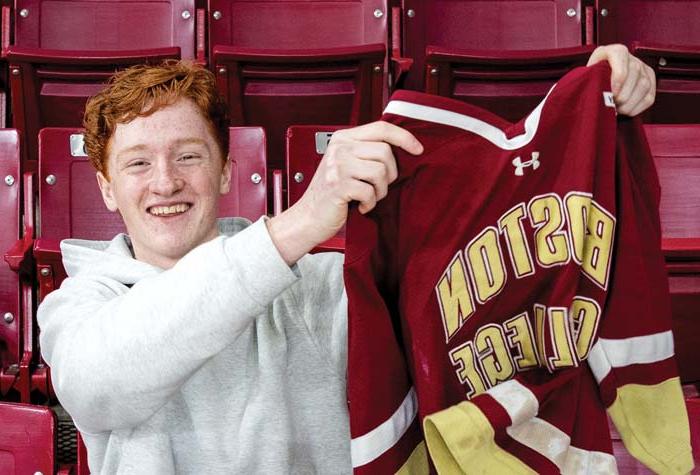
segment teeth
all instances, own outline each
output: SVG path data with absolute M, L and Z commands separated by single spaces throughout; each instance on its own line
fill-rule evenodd
M 185 212 L 191 206 L 183 203 L 170 206 L 155 206 L 150 208 L 150 213 L 157 216 L 164 216 L 176 214 Z

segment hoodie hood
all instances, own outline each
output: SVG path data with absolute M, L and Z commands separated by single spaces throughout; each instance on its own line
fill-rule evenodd
M 128 235 L 121 233 L 109 241 L 101 241 L 77 239 L 64 239 L 60 245 L 64 267 L 69 277 L 94 274 L 110 278 L 127 285 L 133 284 L 145 277 L 160 273 L 163 269 L 135 259 L 130 239 Z M 248 227 L 252 223 L 244 218 L 223 218 L 218 221 L 220 234 L 230 236 Z

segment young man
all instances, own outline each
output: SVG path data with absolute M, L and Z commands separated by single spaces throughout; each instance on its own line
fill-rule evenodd
M 236 218 L 217 223 L 218 198 L 229 190 L 230 174 L 225 107 L 216 93 L 214 77 L 206 70 L 178 62 L 155 67 L 136 67 L 117 75 L 105 90 L 90 100 L 85 111 L 86 144 L 107 208 L 120 212 L 128 232 L 108 242 L 68 240 L 61 243 L 68 279 L 42 303 L 38 314 L 43 356 L 51 366 L 56 394 L 73 418 L 87 445 L 92 473 L 345 473 L 351 472 L 345 381 L 346 349 L 346 301 L 342 278 L 342 257 L 336 254 L 305 255 L 315 246 L 335 234 L 344 223 L 349 201 L 358 200 L 363 213 L 372 209 L 397 174 L 390 144 L 419 155 L 423 147 L 406 131 L 386 123 L 375 123 L 336 133 L 303 199 L 279 216 L 249 225 Z M 607 59 L 613 67 L 613 87 L 621 113 L 636 114 L 653 103 L 653 74 L 621 47 L 597 49 L 590 62 Z

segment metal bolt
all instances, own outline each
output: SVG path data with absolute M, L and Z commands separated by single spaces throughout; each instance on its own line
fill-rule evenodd
M 5 178 L 5 182 L 7 186 L 12 186 L 15 182 L 15 178 L 12 176 L 11 175 L 7 175 Z
M 373 71 L 376 73 L 380 73 L 382 70 L 381 66 L 377 65 L 375 67 L 374 65 Z
M 384 13 L 382 10 L 379 9 L 375 9 L 373 15 L 374 13 L 374 17 L 378 19 L 383 17 Z
M 416 10 L 410 9 L 408 10 L 407 11 L 407 16 L 410 18 L 414 18 L 416 14 L 415 11 Z
M 226 72 L 226 68 L 222 67 L 221 66 L 218 70 L 218 73 L 221 74 L 225 74 Z
M 299 183 L 303 182 L 304 178 L 304 177 L 303 173 L 299 172 L 297 172 L 296 174 L 295 172 L 294 178 L 295 182 Z
M 575 17 L 577 12 L 575 11 L 577 10 L 573 8 L 569 8 L 566 13 L 568 17 Z
M 667 60 L 665 58 L 661 57 L 660 57 L 658 61 L 659 66 L 667 66 Z
M 439 71 L 437 68 L 431 68 L 430 70 L 430 74 L 433 76 L 437 76 Z
M 25 8 L 23 9 L 21 9 L 19 13 L 22 18 L 27 18 L 29 15 L 29 10 Z
M 191 12 L 187 10 L 184 10 L 181 15 L 184 20 L 187 20 L 191 18 Z
M 259 173 L 255 173 L 251 175 L 251 180 L 254 184 L 258 184 L 261 183 L 262 179 L 261 175 Z
M 12 75 L 18 76 L 19 74 L 20 76 L 20 69 L 18 68 L 12 68 Z
M 13 322 L 14 321 L 14 317 L 12 313 L 8 312 L 4 314 L 4 321 L 9 324 Z
M 55 175 L 51 174 L 47 176 L 45 180 L 47 184 L 52 185 L 53 185 L 56 183 L 56 179 Z
M 603 17 L 607 17 L 609 13 L 609 11 L 607 9 L 603 8 L 602 10 L 601 8 L 600 15 Z
M 220 20 L 222 17 L 223 16 L 221 12 L 219 11 L 214 11 L 212 15 L 215 20 Z
M 43 475 L 43 473 L 39 471 L 38 471 L 33 474 L 35 475 Z
M 49 276 L 51 274 L 51 270 L 49 268 L 45 267 L 44 267 L 40 269 L 40 274 L 45 277 Z
M 10 374 L 14 374 L 18 373 L 19 369 L 19 365 L 17 364 L 13 364 L 9 366 L 6 372 L 6 373 Z

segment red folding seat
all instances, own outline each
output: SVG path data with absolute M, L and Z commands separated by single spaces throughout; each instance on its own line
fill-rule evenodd
M 655 105 L 643 116 L 646 123 L 700 123 L 700 28 L 700 3 L 692 1 L 666 0 L 596 0 L 598 44 L 625 43 L 638 56 L 655 69 L 657 76 L 657 95 Z
M 287 192 L 287 201 L 290 206 L 301 198 L 309 184 L 325 152 L 332 133 L 347 126 L 293 126 L 288 128 L 286 136 L 286 158 Z M 332 251 L 344 252 L 345 244 L 345 226 L 336 235 L 317 247 L 313 252 Z
M 297 124 L 360 124 L 379 118 L 384 100 L 388 97 L 388 69 L 387 51 L 391 50 L 388 31 L 390 11 L 387 0 L 331 1 L 320 2 L 298 1 L 280 1 L 209 0 L 209 38 L 212 65 L 219 78 L 219 87 L 229 103 L 233 125 L 258 125 L 266 127 L 269 142 L 268 151 L 271 167 L 282 168 L 284 164 L 284 136 L 287 126 Z
M 95 172 L 85 153 L 81 129 L 63 128 L 45 128 L 39 134 L 39 227 L 34 248 L 39 285 L 38 300 L 42 300 L 49 292 L 58 287 L 65 276 L 59 249 L 59 241 L 69 237 L 86 239 L 108 240 L 125 229 L 119 214 L 110 212 L 105 206 L 96 181 Z M 266 196 L 265 133 L 260 127 L 230 127 L 230 144 L 229 155 L 233 163 L 231 191 L 221 199 L 219 216 L 240 216 L 254 220 L 267 213 Z
M 24 201 L 24 209 L 21 208 L 21 187 L 19 137 L 16 130 L 3 128 L 0 132 L 0 176 L 4 178 L 0 191 L 0 213 L 3 225 L 0 229 L 0 249 L 5 261 L 0 267 L 0 371 L 0 399 L 18 400 L 22 402 L 29 402 L 32 389 L 36 388 L 32 381 L 32 370 L 38 354 L 34 351 L 35 333 L 32 317 L 32 286 L 31 249 L 33 237 L 31 218 L 33 203 L 31 198 Z M 25 189 L 32 189 L 31 177 L 27 176 L 25 182 Z
M 690 0 L 596 0 L 597 26 L 597 44 L 624 43 L 631 47 L 634 41 L 671 45 L 700 46 L 700 30 L 698 26 L 700 22 L 700 3 Z
M 13 122 L 22 135 L 24 170 L 36 171 L 37 145 L 36 138 L 42 127 L 77 127 L 81 125 L 84 108 L 87 99 L 101 90 L 108 79 L 119 69 L 146 62 L 157 63 L 168 58 L 178 58 L 180 53 L 177 47 L 148 50 L 113 52 L 51 50 L 10 46 L 8 53 L 12 99 Z
M 426 46 L 437 46 L 441 48 L 495 51 L 531 50 L 541 50 L 579 46 L 583 44 L 585 17 L 586 10 L 580 0 L 546 0 L 542 1 L 518 0 L 487 1 L 482 0 L 402 0 L 402 11 L 403 53 L 414 60 L 414 65 L 406 80 L 406 87 L 419 90 L 424 88 Z
M 645 125 L 645 130 L 658 172 L 661 186 L 661 197 L 660 210 L 662 229 L 662 248 L 666 257 L 673 308 L 673 322 L 676 354 L 682 379 L 686 382 L 700 382 L 700 154 L 700 125 Z
M 26 404 L 12 403 L 0 403 L 0 473 L 8 475 L 39 474 L 51 475 L 55 473 L 56 465 L 56 422 L 54 413 L 48 408 Z
M 432 46 L 426 48 L 426 92 L 462 100 L 493 112 L 510 121 L 516 122 L 527 115 L 543 99 L 554 83 L 574 67 L 585 65 L 594 47 L 590 46 L 582 46 L 549 50 L 512 51 L 469 50 Z
M 14 46 L 54 50 L 103 51 L 143 50 L 170 47 L 179 47 L 183 58 L 193 59 L 204 54 L 204 10 L 196 11 L 195 0 L 135 0 L 127 2 L 116 0 L 73 0 L 69 2 L 61 0 L 14 0 Z

